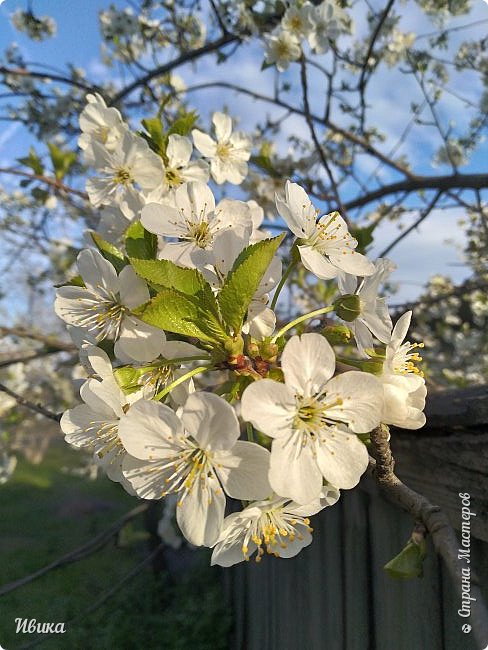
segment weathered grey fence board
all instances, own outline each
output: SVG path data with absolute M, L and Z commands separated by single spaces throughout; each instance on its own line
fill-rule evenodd
M 408 581 L 397 581 L 389 578 L 383 570 L 383 565 L 401 550 L 413 530 L 411 518 L 392 506 L 377 494 L 376 486 L 368 479 L 359 490 L 344 493 L 340 502 L 314 518 L 314 542 L 293 560 L 283 560 L 266 556 L 260 564 L 251 561 L 230 570 L 229 593 L 234 608 L 242 608 L 236 615 L 236 626 L 232 650 L 408 650 L 476 650 L 471 637 L 461 632 L 462 619 L 457 614 L 461 601 L 431 547 L 425 563 L 425 578 Z M 488 585 L 486 544 L 473 540 L 473 564 L 481 577 L 482 585 Z
M 460 598 L 441 562 L 430 547 L 423 579 L 396 581 L 389 578 L 381 567 L 403 548 L 412 531 L 413 523 L 410 517 L 385 501 L 371 479 L 364 479 L 359 489 L 343 493 L 339 503 L 313 518 L 314 542 L 296 558 L 287 561 L 266 556 L 258 566 L 252 560 L 228 572 L 228 591 L 235 610 L 236 627 L 231 650 L 405 650 L 476 650 L 472 636 L 461 633 L 461 626 L 466 620 L 459 617 Z M 423 430 L 410 432 L 392 431 L 392 444 L 399 476 L 446 511 L 455 527 L 461 527 L 459 492 L 469 492 L 476 518 L 472 519 L 472 550 L 471 567 L 477 572 L 486 599 L 488 583 L 488 412 L 487 386 L 431 396 L 426 410 L 429 421 Z

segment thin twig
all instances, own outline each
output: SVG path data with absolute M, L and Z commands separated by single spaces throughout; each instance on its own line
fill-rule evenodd
M 42 175 L 27 172 L 11 168 L 0 168 L 0 173 L 4 173 L 19 176 L 30 179 L 39 181 L 53 188 L 58 191 L 60 191 L 77 196 L 85 200 L 88 200 L 88 195 L 84 192 L 68 186 L 56 179 Z
M 322 146 L 315 131 L 314 122 L 311 116 L 308 95 L 308 87 L 306 67 L 306 62 L 303 55 L 300 60 L 301 72 L 301 82 L 305 117 L 310 133 L 312 139 L 321 162 L 326 172 L 328 178 L 339 210 L 347 224 L 348 220 L 346 209 L 341 200 L 337 184 L 335 180 L 331 169 L 329 165 Z
M 433 198 L 423 211 L 421 213 L 415 222 L 409 227 L 398 235 L 378 256 L 380 258 L 385 256 L 401 241 L 411 232 L 415 229 L 427 218 L 434 208 L 442 195 L 443 191 L 442 190 L 438 190 Z
M 97 535 L 92 539 L 42 568 L 29 575 L 4 585 L 0 589 L 0 596 L 3 596 L 15 590 L 28 584 L 52 571 L 81 560 L 99 550 L 113 539 L 127 523 L 131 521 L 148 509 L 149 505 L 147 502 L 132 509 L 117 520 L 108 528 Z
M 4 385 L 0 383 L 0 392 L 3 392 L 15 399 L 18 405 L 22 406 L 40 414 L 54 421 L 59 422 L 62 414 L 57 414 L 47 409 L 39 404 L 37 404 L 27 399 L 13 391 Z
M 79 621 L 85 621 L 86 617 L 96 611 L 113 596 L 128 582 L 139 574 L 143 568 L 149 564 L 154 559 L 164 546 L 162 542 L 148 555 L 132 569 L 128 572 L 112 587 L 107 590 L 97 599 L 93 601 L 89 607 L 85 609 L 74 617 L 65 622 L 65 626 L 72 625 Z M 36 646 L 46 641 L 53 633 L 49 632 L 42 635 L 31 643 L 21 647 L 20 650 L 25 650 Z

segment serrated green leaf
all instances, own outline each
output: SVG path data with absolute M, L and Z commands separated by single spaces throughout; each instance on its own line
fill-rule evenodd
M 186 136 L 190 134 L 198 119 L 198 114 L 194 111 L 190 111 L 175 120 L 167 131 L 167 135 L 178 134 L 176 135 Z
M 223 319 L 227 325 L 231 327 L 235 334 L 240 332 L 249 305 L 258 288 L 261 281 L 285 235 L 283 234 L 272 239 L 267 239 L 256 243 L 249 246 L 240 253 L 226 279 L 217 299 Z
M 39 157 L 33 147 L 30 147 L 28 156 L 21 158 L 17 159 L 19 163 L 31 168 L 36 175 L 44 175 L 44 167 Z
M 173 333 L 197 338 L 202 341 L 215 344 L 223 341 L 228 338 L 217 317 L 206 308 L 205 297 L 201 295 L 186 295 L 171 288 L 164 288 L 151 301 L 133 311 L 133 313 L 146 323 Z
M 68 151 L 64 151 L 51 142 L 47 144 L 50 154 L 51 160 L 53 165 L 55 176 L 58 180 L 62 180 L 76 160 L 78 155 L 74 152 Z
M 141 277 L 155 286 L 162 288 L 173 288 L 182 293 L 189 295 L 194 295 L 211 288 L 197 269 L 193 269 L 181 267 L 168 260 L 141 259 L 134 257 L 130 257 L 130 262 L 136 273 Z
M 126 252 L 129 257 L 137 258 L 143 260 L 152 260 L 156 258 L 157 250 L 157 236 L 151 233 L 144 228 L 139 220 L 131 224 L 126 231 L 125 236 L 125 246 Z
M 108 260 L 114 267 L 118 273 L 126 266 L 124 255 L 116 246 L 105 240 L 96 232 L 90 232 L 93 241 L 104 258 Z

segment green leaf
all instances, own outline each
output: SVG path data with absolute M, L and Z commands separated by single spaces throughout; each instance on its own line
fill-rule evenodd
M 105 259 L 107 259 L 114 267 L 118 273 L 126 266 L 124 255 L 118 248 L 109 242 L 103 239 L 100 235 L 95 232 L 90 232 L 93 241 Z
M 235 334 L 240 332 L 248 307 L 285 234 L 271 239 L 267 239 L 256 243 L 249 246 L 240 253 L 226 279 L 217 299 L 225 323 L 232 328 Z
M 186 295 L 171 288 L 164 288 L 151 301 L 133 311 L 133 313 L 146 323 L 173 333 L 197 338 L 202 341 L 215 344 L 223 341 L 228 338 L 219 320 L 207 307 L 204 294 L 196 295 Z
M 166 149 L 166 138 L 164 132 L 163 125 L 159 117 L 157 117 L 142 120 L 141 123 L 146 130 L 150 137 L 144 135 L 145 139 L 150 143 L 152 149 L 160 155 L 165 155 Z
M 152 366 L 146 366 L 138 368 L 135 368 L 131 366 L 127 366 L 114 369 L 114 376 L 118 385 L 124 393 L 129 394 L 138 390 L 142 387 L 138 382 L 140 378 L 152 368 Z
M 195 295 L 203 291 L 212 290 L 201 274 L 197 269 L 193 269 L 181 267 L 168 260 L 141 259 L 130 257 L 130 262 L 137 274 L 144 279 L 159 288 L 173 288 L 182 293 L 189 295 Z
M 183 136 L 188 136 L 195 125 L 198 119 L 198 114 L 194 111 L 190 111 L 175 120 L 167 131 L 167 135 L 177 134 Z
M 125 234 L 125 246 L 126 252 L 129 257 L 137 258 L 141 260 L 152 260 L 156 258 L 157 250 L 157 236 L 145 230 L 140 221 L 136 221 L 129 226 Z
M 39 157 L 35 151 L 33 147 L 30 147 L 28 156 L 21 158 L 17 159 L 19 163 L 31 168 L 36 175 L 44 175 L 44 167 Z
M 401 552 L 383 567 L 390 577 L 400 579 L 406 579 L 423 576 L 423 561 L 426 555 L 426 544 L 424 539 L 418 544 L 410 540 Z
M 62 150 L 52 143 L 48 143 L 48 147 L 56 178 L 61 181 L 68 172 L 71 167 L 77 159 L 77 154 L 74 152 Z

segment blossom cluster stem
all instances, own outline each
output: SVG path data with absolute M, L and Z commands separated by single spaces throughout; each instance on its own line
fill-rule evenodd
M 307 313 L 293 320 L 279 330 L 274 336 L 270 342 L 274 343 L 286 332 L 302 322 L 330 312 L 334 310 L 334 305 L 325 307 Z
M 194 376 L 202 373 L 212 368 L 212 366 L 200 366 L 186 373 L 171 383 L 158 393 L 154 398 L 155 401 L 160 401 L 175 388 L 182 383 Z

